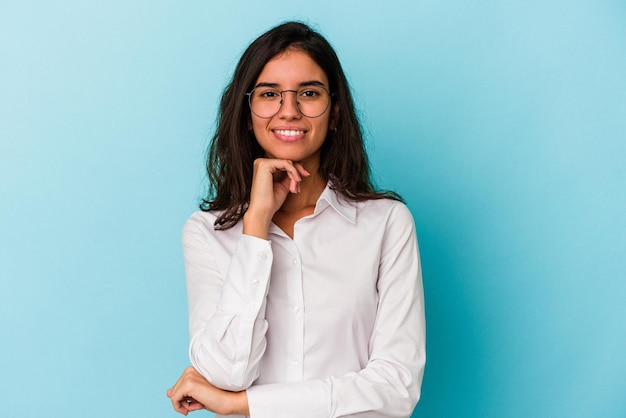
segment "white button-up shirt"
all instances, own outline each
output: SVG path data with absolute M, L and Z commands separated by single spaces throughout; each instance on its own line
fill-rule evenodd
M 193 366 L 215 386 L 232 391 L 247 390 L 251 418 L 336 417 L 350 415 L 361 417 L 409 417 L 419 397 L 425 362 L 425 325 L 421 269 L 413 220 L 407 206 L 391 199 L 348 202 L 328 187 L 320 196 L 313 214 L 296 221 L 293 240 L 275 225 L 271 224 L 269 241 L 242 234 L 242 222 L 229 230 L 217 231 L 213 227 L 217 214 L 212 212 L 195 212 L 184 226 L 183 239 L 190 319 L 190 358 Z

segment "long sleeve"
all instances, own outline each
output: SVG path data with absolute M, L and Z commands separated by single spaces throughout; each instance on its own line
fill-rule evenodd
M 264 318 L 266 298 L 272 262 L 272 250 L 268 241 L 236 233 L 227 233 L 214 230 L 212 224 L 213 219 L 209 214 L 198 212 L 186 222 L 183 232 L 183 243 L 188 299 L 190 336 L 190 359 L 193 365 L 209 382 L 223 389 L 236 391 L 248 388 L 258 376 L 258 367 L 266 346 L 265 334 L 267 330 L 267 323 Z
M 425 363 L 425 326 L 423 294 L 420 263 L 415 230 L 411 214 L 404 205 L 395 204 L 386 218 L 386 224 L 381 246 L 377 283 L 378 301 L 374 326 L 369 343 L 369 358 L 364 368 L 357 372 L 350 372 L 341 376 L 292 382 L 255 385 L 247 390 L 252 418 L 285 418 L 297 416 L 307 418 L 354 416 L 362 418 L 369 417 L 409 417 L 418 400 Z M 339 350 L 342 344 L 340 339 L 335 342 Z

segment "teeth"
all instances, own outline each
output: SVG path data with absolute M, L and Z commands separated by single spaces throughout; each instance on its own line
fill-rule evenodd
M 277 133 L 281 135 L 288 136 L 293 136 L 300 135 L 304 134 L 304 131 L 296 130 L 276 130 Z

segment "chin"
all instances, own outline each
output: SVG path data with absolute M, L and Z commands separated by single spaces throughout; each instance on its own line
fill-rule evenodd
M 276 153 L 267 153 L 267 157 L 270 158 L 285 160 L 294 161 L 292 162 L 297 162 L 307 158 L 307 156 L 300 153 L 278 152 Z

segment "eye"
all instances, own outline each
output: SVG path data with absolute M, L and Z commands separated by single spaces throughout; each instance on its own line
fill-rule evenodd
M 270 98 L 277 97 L 278 95 L 276 92 L 272 91 L 269 91 L 262 93 L 262 97 Z
M 267 100 L 273 100 L 277 98 L 280 98 L 280 92 L 274 89 L 258 89 L 257 91 L 256 89 L 254 96 L 255 96 L 260 99 Z
M 299 97 L 306 100 L 313 100 L 318 99 L 322 96 L 322 92 L 320 90 L 311 88 L 306 88 L 308 89 L 302 90 L 299 93 Z

